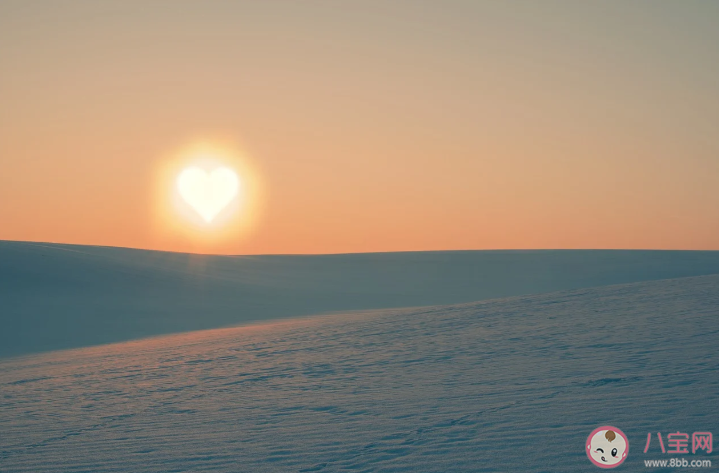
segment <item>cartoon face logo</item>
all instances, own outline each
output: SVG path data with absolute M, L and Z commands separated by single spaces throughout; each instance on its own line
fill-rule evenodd
M 623 463 L 627 456 L 629 445 L 626 435 L 620 430 L 611 426 L 604 426 L 596 429 L 588 436 L 586 443 L 586 453 L 592 463 L 601 468 L 614 468 Z

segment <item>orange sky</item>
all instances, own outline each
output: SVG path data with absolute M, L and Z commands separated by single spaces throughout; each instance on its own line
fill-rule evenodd
M 719 60 L 719 4 L 712 2 L 477 2 L 357 1 L 353 2 L 89 1 L 4 1 L 0 9 L 0 238 L 237 254 L 517 248 L 645 248 L 719 249 Z M 171 186 L 160 175 L 182 150 L 198 139 L 234 143 L 241 163 L 255 175 L 250 216 L 240 211 L 226 230 L 198 230 L 157 202 L 171 195 Z

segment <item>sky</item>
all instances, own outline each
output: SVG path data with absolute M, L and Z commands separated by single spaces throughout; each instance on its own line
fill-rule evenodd
M 280 1 L 252 2 L 208 0 L 29 1 L 0 0 L 0 239 L 118 246 L 224 254 L 312 253 L 477 249 L 595 248 L 719 249 L 719 1 L 612 1 Z M 222 150 L 248 191 L 222 221 L 204 228 L 171 205 L 174 175 L 199 143 Z

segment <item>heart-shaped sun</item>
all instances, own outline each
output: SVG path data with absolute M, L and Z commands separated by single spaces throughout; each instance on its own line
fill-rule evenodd
M 238 195 L 239 181 L 234 171 L 226 167 L 219 167 L 210 172 L 198 167 L 190 167 L 183 170 L 177 178 L 177 187 L 180 195 L 206 222 L 210 222 Z

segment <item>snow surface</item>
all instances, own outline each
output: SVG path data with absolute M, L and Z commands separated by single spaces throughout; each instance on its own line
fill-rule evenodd
M 462 303 L 510 296 L 641 281 L 719 273 L 719 252 L 663 251 L 469 251 L 292 256 L 207 256 L 116 248 L 0 241 L 0 357 L 109 343 L 162 334 L 230 326 L 255 321 L 343 311 Z
M 621 428 L 630 438 L 629 457 L 617 471 L 648 471 L 642 460 L 670 458 L 660 453 L 642 454 L 647 432 L 719 431 L 719 355 L 719 275 L 600 287 L 447 306 L 372 311 L 287 320 L 261 325 L 194 332 L 89 348 L 0 360 L 0 472 L 160 472 L 185 471 L 268 472 L 482 472 L 563 472 L 596 471 L 584 454 L 584 440 L 595 427 L 607 424 Z

